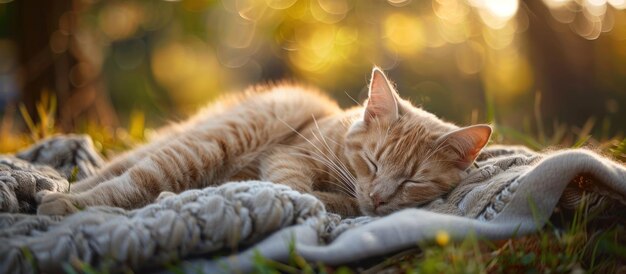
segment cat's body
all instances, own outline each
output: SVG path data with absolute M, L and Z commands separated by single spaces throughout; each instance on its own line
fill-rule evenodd
M 444 195 L 461 179 L 463 170 L 467 168 L 487 141 L 491 131 L 488 126 L 478 126 L 461 129 L 399 99 L 381 71 L 375 68 L 370 87 L 370 97 L 366 107 L 342 110 L 334 102 L 314 91 L 291 85 L 281 85 L 265 88 L 220 100 L 185 122 L 174 125 L 163 132 L 159 139 L 117 158 L 104 168 L 98 175 L 72 185 L 70 194 L 48 193 L 42 196 L 38 213 L 55 215 L 72 213 L 82 207 L 94 205 L 109 205 L 127 208 L 135 208 L 152 202 L 163 191 L 181 192 L 188 189 L 205 187 L 235 180 L 259 179 L 287 185 L 300 192 L 311 193 L 323 201 L 328 210 L 347 216 L 366 214 L 386 214 L 401 208 L 423 204 Z

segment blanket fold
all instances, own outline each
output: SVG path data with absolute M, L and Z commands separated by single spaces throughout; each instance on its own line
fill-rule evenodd
M 33 194 L 40 190 L 67 191 L 74 164 L 87 168 L 82 178 L 94 173 L 103 163 L 88 141 L 77 141 L 76 136 L 60 137 L 38 144 L 20 155 L 34 164 L 9 156 L 0 159 L 0 208 L 4 213 L 0 213 L 0 241 L 7 244 L 0 245 L 0 272 L 29 272 L 33 271 L 58 272 L 79 262 L 115 270 L 152 268 L 181 260 L 180 269 L 185 272 L 210 272 L 249 271 L 253 267 L 255 253 L 260 252 L 267 259 L 285 261 L 289 259 L 290 245 L 302 258 L 331 265 L 344 264 L 409 248 L 422 241 L 431 241 L 439 231 L 444 230 L 454 239 L 462 239 L 471 233 L 490 239 L 500 239 L 530 233 L 541 228 L 557 206 L 568 209 L 576 208 L 583 200 L 593 200 L 595 208 L 603 210 L 617 203 L 626 203 L 626 167 L 587 150 L 564 150 L 546 156 L 521 147 L 497 146 L 486 148 L 465 179 L 447 196 L 418 209 L 406 209 L 384 217 L 364 217 L 345 219 L 325 211 L 321 202 L 311 195 L 298 193 L 282 185 L 256 181 L 228 183 L 220 186 L 186 191 L 180 194 L 164 194 L 154 203 L 142 208 L 130 211 L 109 207 L 93 207 L 64 218 L 22 214 L 34 212 Z

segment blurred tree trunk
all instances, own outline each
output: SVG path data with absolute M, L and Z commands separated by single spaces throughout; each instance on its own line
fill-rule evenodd
M 570 29 L 568 25 L 555 20 L 546 5 L 540 0 L 527 0 L 521 3 L 522 8 L 525 3 L 528 8 L 527 13 L 529 17 L 529 27 L 527 32 L 531 62 L 534 68 L 536 85 L 542 95 L 542 112 L 546 121 L 565 120 L 569 124 L 582 125 L 588 118 L 604 115 L 604 106 L 606 94 L 601 91 L 595 84 L 597 82 L 593 73 L 595 62 L 594 54 L 596 41 L 590 41 L 583 38 Z
M 72 131 L 78 122 L 87 120 L 96 122 L 105 126 L 114 126 L 118 123 L 108 98 L 100 71 L 100 64 L 94 63 L 88 52 L 84 50 L 86 46 L 92 50 L 100 50 L 99 45 L 88 40 L 79 39 L 77 20 L 81 10 L 85 8 L 83 1 L 69 0 L 40 1 L 35 0 L 22 0 L 16 1 L 18 13 L 18 23 L 15 27 L 16 39 L 20 53 L 20 60 L 21 100 L 26 106 L 33 119 L 38 119 L 35 109 L 35 104 L 40 100 L 42 93 L 47 92 L 51 95 L 55 95 L 58 101 L 57 114 L 57 125 L 64 131 Z

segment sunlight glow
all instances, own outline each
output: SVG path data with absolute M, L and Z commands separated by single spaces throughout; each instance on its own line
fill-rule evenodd
M 289 59 L 296 69 L 307 74 L 324 74 L 326 79 L 331 79 L 339 74 L 333 72 L 341 70 L 342 66 L 346 65 L 348 60 L 354 60 L 355 45 L 357 41 L 358 35 L 358 30 L 348 27 L 338 27 L 331 25 L 319 25 L 313 29 L 305 28 L 299 28 L 295 29 L 294 41 L 290 46 L 288 53 Z M 284 38 L 290 39 L 288 36 Z
M 485 6 L 488 11 L 494 15 L 498 17 L 505 18 L 509 18 L 513 17 L 516 13 L 518 9 L 518 4 L 519 6 L 518 0 L 485 0 Z
M 292 6 L 298 0 L 265 0 L 266 3 L 270 8 L 282 10 L 282 9 L 286 9 Z
M 266 10 L 268 9 L 268 5 L 264 1 L 254 0 L 238 0 L 232 2 L 235 2 L 235 7 L 240 17 L 250 21 L 257 21 L 265 15 L 266 15 Z
M 621 16 L 608 9 L 611 7 L 619 10 L 626 9 L 626 0 L 542 0 L 548 6 L 553 17 L 559 22 L 569 24 L 572 30 L 585 39 L 592 40 L 597 39 L 603 33 L 609 32 L 615 29 L 615 20 Z
M 531 88 L 534 81 L 531 66 L 528 60 L 524 58 L 516 48 L 508 48 L 504 50 L 490 51 L 488 54 L 484 72 L 484 81 L 486 92 L 493 95 L 496 100 L 503 103 L 507 102 L 526 92 Z
M 518 10 L 519 6 L 519 0 L 471 0 L 469 4 L 479 9 L 479 14 L 483 22 L 488 26 L 495 29 L 503 27 L 505 24 L 515 16 Z
M 112 40 L 120 40 L 129 37 L 135 33 L 139 27 L 139 23 L 142 16 L 141 11 L 137 5 L 131 2 L 116 2 L 116 4 L 112 4 L 103 9 L 98 16 L 98 22 L 103 32 Z
M 401 7 L 407 5 L 411 3 L 411 0 L 387 0 L 391 5 L 397 7 Z
M 485 60 L 485 51 L 482 45 L 476 42 L 468 41 L 469 42 L 458 47 L 455 53 L 456 61 L 458 67 L 460 71 L 466 74 L 470 75 L 479 73 L 483 69 Z
M 608 0 L 608 3 L 615 8 L 621 10 L 626 9 L 626 0 Z
M 219 92 L 216 87 L 221 78 L 220 75 L 219 65 L 214 55 L 214 51 L 199 39 L 191 38 L 183 42 L 171 42 L 157 47 L 152 55 L 152 60 L 151 64 L 153 73 L 157 82 L 164 86 L 182 112 L 186 113 L 193 112 L 195 107 L 198 107 L 208 100 L 216 96 Z
M 482 36 L 485 42 L 490 48 L 495 49 L 503 49 L 512 45 L 515 38 L 516 30 L 516 25 L 514 21 L 510 21 L 500 29 L 495 29 L 487 27 L 483 27 Z
M 410 55 L 419 52 L 425 45 L 421 22 L 417 18 L 398 13 L 394 13 L 387 17 L 384 22 L 384 34 L 387 39 L 387 46 L 393 50 L 397 50 L 401 54 Z
M 567 5 L 573 1 L 574 0 L 544 0 L 543 2 L 550 8 L 558 8 L 563 7 Z
M 456 24 L 465 23 L 470 10 L 469 6 L 462 0 L 437 0 L 432 2 L 434 14 L 441 19 L 451 23 Z

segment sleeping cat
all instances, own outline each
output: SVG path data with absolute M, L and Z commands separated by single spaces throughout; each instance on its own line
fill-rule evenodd
M 295 190 L 314 195 L 324 203 L 327 210 L 345 216 L 387 214 L 402 208 L 419 206 L 434 200 L 449 192 L 462 178 L 490 137 L 491 129 L 488 125 L 478 125 L 461 128 L 446 122 L 400 98 L 382 71 L 374 67 L 369 87 L 369 97 L 364 106 L 343 110 L 325 96 L 306 88 L 286 84 L 256 88 L 245 93 L 220 100 L 186 121 L 172 126 L 165 130 L 161 138 L 115 159 L 95 176 L 73 184 L 70 193 L 41 193 L 38 214 L 61 215 L 72 213 L 87 206 L 108 205 L 131 209 L 151 203 L 163 191 L 181 192 L 185 190 L 215 185 L 234 180 L 259 179 L 289 186 Z

